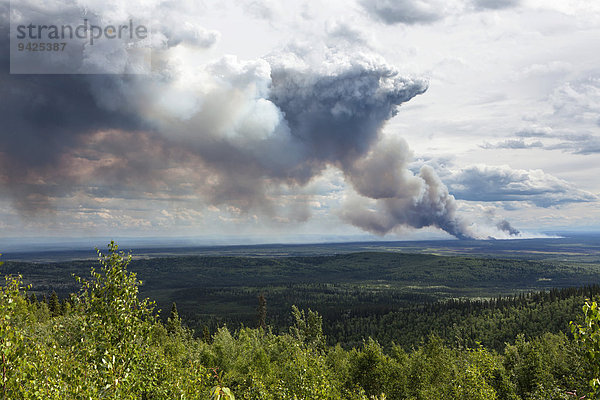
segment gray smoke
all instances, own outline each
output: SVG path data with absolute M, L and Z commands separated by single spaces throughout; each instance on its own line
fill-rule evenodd
M 330 74 L 326 75 L 277 66 L 273 68 L 270 99 L 283 113 L 294 140 L 307 147 L 308 156 L 318 162 L 332 163 L 346 169 L 359 157 L 366 153 L 376 141 L 385 122 L 397 114 L 397 106 L 426 91 L 427 85 L 421 80 L 413 80 L 398 76 L 397 72 L 385 65 L 372 65 L 364 63 L 357 63 Z
M 283 111 L 293 138 L 304 146 L 313 165 L 333 164 L 340 168 L 359 196 L 375 201 L 375 210 L 366 208 L 359 202 L 348 202 L 341 212 L 343 219 L 365 230 L 378 234 L 385 234 L 399 227 L 406 226 L 417 228 L 436 226 L 459 238 L 471 237 L 466 226 L 456 215 L 456 206 L 454 198 L 430 167 L 424 167 L 416 177 L 406 167 L 412 157 L 404 140 L 380 139 L 380 133 L 384 123 L 395 115 L 399 104 L 427 90 L 425 83 L 400 77 L 390 68 L 369 69 L 356 65 L 333 76 L 317 76 L 286 68 L 274 69 L 271 99 Z
M 178 202 L 200 197 L 206 204 L 227 206 L 236 212 L 257 212 L 275 217 L 279 211 L 277 192 L 301 189 L 330 166 L 340 169 L 354 192 L 338 213 L 346 221 L 369 232 L 384 234 L 406 226 L 416 228 L 435 226 L 459 238 L 478 236 L 470 231 L 470 225 L 458 216 L 456 201 L 432 169 L 426 165 L 416 176 L 406 167 L 412 156 L 404 140 L 381 136 L 385 123 L 397 114 L 398 106 L 427 91 L 426 81 L 405 77 L 376 56 L 328 52 L 320 62 L 307 62 L 313 55 L 286 53 L 274 54 L 265 59 L 242 61 L 230 56 L 205 65 L 182 66 L 169 59 L 168 46 L 188 45 L 195 40 L 195 47 L 209 47 L 219 36 L 198 28 L 180 30 L 162 31 L 167 48 L 158 47 L 153 55 L 156 71 L 149 77 L 110 75 L 86 76 L 21 76 L 8 74 L 8 51 L 0 52 L 0 120 L 4 121 L 0 131 L 0 195 L 11 199 L 15 208 L 28 216 L 60 206 L 64 199 L 116 198 L 129 200 L 160 199 Z M 309 217 L 307 206 L 289 205 L 287 219 L 301 221 Z M 0 47 L 7 50 L 7 12 L 2 12 Z
M 497 225 L 498 229 L 507 233 L 511 236 L 518 236 L 520 233 L 520 231 L 512 226 L 507 220 L 501 220 Z
M 346 173 L 355 190 L 363 199 L 355 199 L 346 203 L 341 213 L 343 219 L 369 232 L 382 235 L 405 226 L 416 228 L 431 226 L 437 227 L 459 238 L 466 238 L 476 236 L 469 231 L 468 224 L 457 215 L 455 200 L 432 168 L 424 165 L 416 176 L 408 170 L 407 165 L 411 156 L 406 143 L 398 139 L 384 139 L 376 145 L 367 156 L 356 160 L 352 167 Z M 371 200 L 364 201 L 364 197 Z

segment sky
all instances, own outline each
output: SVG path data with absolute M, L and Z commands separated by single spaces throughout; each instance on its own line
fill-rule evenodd
M 124 236 L 143 237 L 192 237 L 257 242 L 380 238 L 393 240 L 437 238 L 535 238 L 553 231 L 600 230 L 600 52 L 595 50 L 600 32 L 600 3 L 581 0 L 416 0 L 302 1 L 232 0 L 218 2 L 149 0 L 124 2 L 88 0 L 0 1 L 0 234 L 3 238 Z M 67 15 L 80 17 L 83 11 L 99 22 L 143 20 L 150 28 L 151 69 L 138 75 L 132 55 L 123 48 L 86 46 L 81 60 L 63 64 L 80 68 L 68 74 L 10 74 L 12 25 L 37 19 L 59 20 Z

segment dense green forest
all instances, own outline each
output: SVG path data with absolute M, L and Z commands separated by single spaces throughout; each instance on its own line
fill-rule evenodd
M 386 252 L 363 252 L 329 256 L 262 257 L 238 257 L 198 256 L 134 259 L 129 266 L 143 283 L 140 287 L 141 296 L 155 300 L 159 308 L 167 311 L 175 301 L 184 322 L 199 335 L 206 330 L 212 333 L 225 324 L 231 329 L 257 326 L 257 309 L 259 295 L 266 300 L 266 320 L 274 333 L 286 332 L 293 321 L 290 312 L 292 305 L 317 311 L 327 322 L 323 328 L 329 345 L 341 344 L 346 349 L 361 345 L 363 338 L 373 337 L 388 350 L 394 343 L 408 349 L 421 343 L 423 338 L 434 334 L 453 344 L 475 346 L 477 342 L 500 351 L 505 342 L 512 343 L 520 332 L 532 338 L 546 332 L 568 332 L 568 322 L 578 314 L 585 297 L 592 297 L 598 290 L 592 285 L 586 290 L 563 289 L 557 292 L 557 288 L 581 287 L 600 283 L 600 265 L 591 263 L 540 262 L 527 260 L 442 256 Z M 23 274 L 25 284 L 33 285 L 29 293 L 47 301 L 54 291 L 62 302 L 78 287 L 72 275 L 84 275 L 89 270 L 90 260 L 57 263 L 37 263 L 7 262 L 4 267 L 5 274 Z M 162 313 L 163 323 L 168 315 Z
M 127 269 L 129 260 L 111 243 L 108 254 L 100 256 L 100 265 L 71 285 L 56 286 L 51 280 L 43 290 L 24 287 L 23 282 L 40 282 L 38 278 L 7 277 L 0 294 L 0 312 L 2 396 L 7 399 L 211 399 L 552 399 L 593 398 L 598 376 L 600 321 L 596 304 L 588 302 L 581 313 L 586 297 L 593 297 L 600 291 L 596 285 L 578 289 L 542 290 L 525 295 L 525 290 L 561 278 L 565 283 L 575 278 L 566 266 L 546 266 L 535 264 L 502 264 L 494 260 L 482 263 L 489 270 L 478 271 L 465 259 L 411 258 L 401 274 L 392 257 L 389 265 L 368 272 L 374 278 L 388 273 L 388 282 L 398 282 L 395 290 L 382 290 L 376 280 L 363 282 L 364 299 L 358 298 L 358 305 L 380 300 L 376 293 L 393 298 L 397 292 L 396 309 L 375 313 L 357 308 L 333 322 L 316 311 L 290 306 L 287 327 L 275 327 L 271 322 L 272 295 L 256 296 L 252 290 L 254 319 L 251 327 L 224 327 L 201 329 L 195 336 L 174 305 L 163 319 L 158 316 L 154 304 L 140 295 L 138 277 Z M 297 273 L 300 280 L 313 279 L 315 301 L 331 288 L 335 294 L 345 283 L 353 295 L 340 302 L 345 307 L 359 288 L 360 270 L 369 270 L 371 256 L 385 261 L 384 254 L 352 254 L 352 264 L 337 257 L 323 259 L 321 264 L 297 258 L 286 273 Z M 498 281 L 515 274 L 514 283 L 524 291 L 512 296 L 500 296 L 509 286 L 489 288 L 500 295 L 492 298 L 454 300 L 444 292 L 403 292 L 405 283 L 429 279 L 426 284 L 444 277 L 426 270 L 441 261 L 449 268 L 446 285 L 450 294 L 468 280 L 489 286 L 489 273 Z M 248 285 L 262 278 L 244 274 L 244 269 L 223 270 L 223 274 L 198 273 L 215 285 L 226 276 L 241 275 Z M 255 264 L 271 270 L 275 278 L 266 284 L 279 287 L 277 264 L 256 259 Z M 333 271 L 330 276 L 317 276 L 324 265 L 344 271 L 345 281 L 340 283 Z M 2 267 L 5 273 L 25 265 L 8 264 Z M 586 269 L 577 272 L 594 276 L 594 270 Z M 576 323 L 569 327 L 569 315 Z M 75 288 L 67 297 L 66 288 Z M 298 268 L 313 266 L 308 272 Z M 337 282 L 329 288 L 327 280 Z M 212 261 L 218 266 L 222 259 Z

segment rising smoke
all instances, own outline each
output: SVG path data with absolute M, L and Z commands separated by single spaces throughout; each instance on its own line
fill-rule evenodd
M 404 227 L 437 227 L 459 238 L 482 237 L 473 228 L 473 224 L 458 214 L 456 201 L 431 167 L 424 166 L 416 176 L 406 167 L 412 156 L 405 140 L 381 134 L 385 123 L 397 114 L 398 106 L 427 91 L 427 81 L 403 76 L 377 56 L 361 54 L 346 55 L 330 50 L 316 63 L 298 52 L 284 51 L 259 60 L 241 61 L 231 55 L 205 65 L 181 66 L 171 59 L 171 47 L 190 45 L 188 25 L 184 33 L 172 28 L 161 33 L 166 39 L 155 50 L 155 70 L 151 77 L 101 76 L 17 76 L 8 74 L 7 52 L 2 52 L 0 81 L 3 91 L 0 101 L 0 183 L 3 192 L 24 215 L 34 215 L 56 206 L 64 198 L 78 196 L 140 199 L 161 196 L 175 199 L 201 197 L 207 204 L 232 206 L 241 212 L 254 211 L 275 217 L 277 199 L 273 194 L 277 188 L 299 189 L 331 167 L 342 170 L 351 193 L 337 213 L 343 220 L 367 231 L 382 235 Z M 205 33 L 195 47 L 211 46 L 217 35 Z M 504 221 L 495 228 L 515 236 L 519 232 Z M 306 220 L 306 208 L 300 208 L 294 220 Z M 6 13 L 2 13 L 2 41 L 6 36 Z

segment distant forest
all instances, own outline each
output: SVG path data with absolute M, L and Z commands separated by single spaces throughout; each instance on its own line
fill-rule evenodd
M 175 302 L 186 325 L 199 335 L 206 331 L 214 332 L 223 325 L 236 329 L 242 326 L 257 327 L 259 295 L 266 300 L 266 320 L 275 333 L 286 330 L 291 321 L 291 306 L 317 311 L 328 322 L 323 327 L 330 344 L 340 344 L 346 348 L 359 345 L 370 336 L 387 348 L 394 343 L 407 349 L 420 343 L 424 337 L 434 334 L 450 342 L 470 346 L 479 343 L 498 350 L 505 344 L 513 342 L 520 332 L 531 338 L 545 332 L 568 332 L 568 323 L 580 310 L 584 298 L 596 295 L 600 277 L 600 265 L 430 255 L 387 252 L 363 252 L 331 256 L 273 257 L 241 257 L 189 256 L 132 260 L 129 269 L 135 271 L 142 282 L 140 293 L 157 301 L 159 308 L 167 311 Z M 53 292 L 62 303 L 79 287 L 72 276 L 85 274 L 94 261 L 73 261 L 60 263 L 31 263 L 7 262 L 2 269 L 9 274 L 22 274 L 38 299 L 48 301 Z

